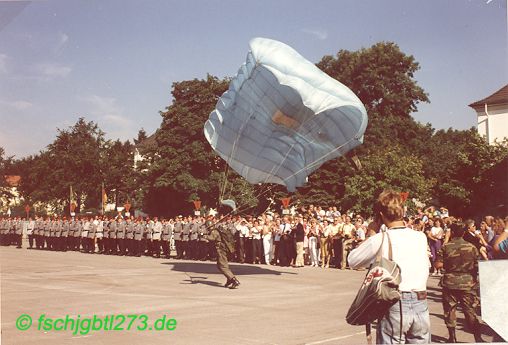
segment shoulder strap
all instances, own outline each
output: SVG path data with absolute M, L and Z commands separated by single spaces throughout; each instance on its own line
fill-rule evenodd
M 386 231 L 387 239 L 388 237 L 389 251 L 389 260 L 393 260 L 392 257 L 392 246 L 390 237 L 388 231 Z
M 382 231 L 382 239 L 380 247 L 376 255 L 376 262 L 379 262 L 381 259 L 382 255 L 383 243 L 384 243 L 385 231 Z

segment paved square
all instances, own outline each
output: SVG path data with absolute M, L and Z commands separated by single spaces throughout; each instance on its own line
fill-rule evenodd
M 366 343 L 364 327 L 347 325 L 345 315 L 366 272 L 307 267 L 301 268 L 286 268 L 263 265 L 231 264 L 232 269 L 242 283 L 238 290 L 229 290 L 221 286 L 226 279 L 216 270 L 215 263 L 157 259 L 146 257 L 125 257 L 69 252 L 54 252 L 1 247 L 0 251 L 1 273 L 1 320 L 3 344 L 167 344 L 357 344 Z M 137 330 L 123 331 L 91 331 L 87 334 L 75 334 L 71 331 L 37 331 L 37 320 L 41 313 L 51 318 L 107 316 L 113 314 L 147 314 L 150 325 L 163 315 L 178 320 L 174 331 Z M 437 278 L 429 278 L 429 304 L 434 342 L 443 342 L 448 335 L 442 317 L 441 294 L 437 287 Z M 16 319 L 23 314 L 29 314 L 33 319 L 32 327 L 27 332 L 16 329 Z M 458 340 L 464 342 L 473 342 L 473 335 L 461 331 L 464 323 L 463 315 L 459 312 Z M 493 338 L 484 336 L 489 341 Z

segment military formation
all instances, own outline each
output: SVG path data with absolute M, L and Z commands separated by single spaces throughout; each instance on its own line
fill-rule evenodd
M 84 253 L 129 256 L 148 256 L 169 258 L 172 250 L 176 251 L 176 259 L 209 260 L 216 260 L 216 243 L 211 237 L 212 226 L 217 221 L 212 217 L 179 217 L 172 219 L 121 217 L 110 218 L 103 216 L 85 217 L 53 217 L 29 219 L 19 218 L 0 218 L 0 244 L 4 246 L 15 245 L 21 249 L 23 233 L 27 236 L 29 249 L 34 249 L 58 251 L 80 251 Z M 229 217 L 224 224 L 234 231 L 235 227 Z

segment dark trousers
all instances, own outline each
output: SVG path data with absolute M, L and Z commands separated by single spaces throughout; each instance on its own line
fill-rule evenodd
M 190 242 L 189 240 L 190 246 L 190 258 L 197 261 L 199 252 L 198 249 L 198 240 L 191 240 Z
M 183 257 L 183 250 L 182 241 L 180 240 L 175 240 L 175 245 L 177 254 L 176 258 L 178 259 L 182 259 Z
M 170 257 L 170 241 L 168 240 L 162 240 L 161 245 L 163 253 L 164 256 L 169 259 Z
M 17 248 L 21 248 L 22 246 L 22 234 L 17 234 L 15 235 L 15 239 L 17 246 Z
M 118 252 L 119 255 L 125 255 L 126 253 L 126 243 L 124 238 L 117 238 Z
M 238 239 L 237 254 L 237 258 L 240 263 L 244 263 L 245 261 L 245 238 L 243 237 L 239 237 Z
M 261 247 L 262 249 L 262 244 L 261 239 L 252 239 L 252 261 L 255 263 L 260 263 L 260 260 L 262 256 L 262 252 Z
M 274 241 L 273 243 L 274 247 L 274 251 L 273 264 L 277 264 L 279 260 L 279 254 L 280 240 L 278 241 Z
M 228 260 L 228 256 L 226 251 L 220 248 L 216 250 L 217 262 L 217 266 L 220 272 L 229 280 L 234 277 L 234 275 L 231 271 L 229 267 Z
M 215 241 L 210 241 L 208 242 L 208 246 L 209 252 L 208 250 L 209 255 L 209 259 L 211 260 L 215 260 L 217 257 L 217 251 Z
M 208 242 L 204 241 L 199 241 L 198 244 L 198 259 L 201 260 L 206 260 L 208 256 Z
M 332 264 L 336 266 L 337 268 L 341 268 L 343 247 L 342 240 L 341 238 L 334 238 L 332 239 L 333 255 Z
M 32 235 L 28 235 L 29 245 L 30 248 L 33 248 L 35 235 L 31 234 Z
M 152 240 L 151 244 L 152 244 L 151 250 L 152 256 L 160 257 L 161 253 L 161 240 Z
M 67 239 L 69 238 L 65 237 L 60 237 L 59 240 L 59 250 L 62 251 L 67 251 Z
M 182 249 L 182 257 L 186 259 L 190 258 L 189 257 L 189 241 L 181 241 Z

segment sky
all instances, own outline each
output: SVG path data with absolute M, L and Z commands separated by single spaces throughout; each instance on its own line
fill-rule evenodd
M 159 113 L 171 104 L 171 83 L 185 80 L 204 79 L 209 74 L 222 78 L 234 76 L 247 55 L 249 41 L 255 37 L 272 38 L 288 44 L 311 62 L 318 63 L 324 55 L 334 55 L 341 49 L 354 51 L 382 41 L 395 42 L 405 54 L 414 56 L 421 69 L 414 75 L 417 82 L 429 95 L 431 104 L 421 104 L 412 116 L 418 121 L 431 124 L 435 129 L 466 129 L 476 125 L 476 113 L 468 105 L 493 93 L 508 83 L 508 60 L 507 9 L 506 0 L 392 0 L 258 0 L 254 1 L 230 0 L 41 0 L 37 1 L 0 1 L 0 147 L 4 148 L 7 156 L 19 158 L 38 153 L 54 140 L 58 129 L 66 129 L 76 123 L 79 117 L 98 123 L 108 138 L 126 140 L 134 138 L 142 127 L 149 135 L 158 128 L 162 119 Z

